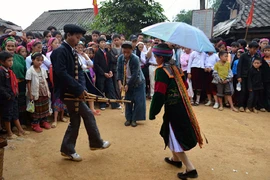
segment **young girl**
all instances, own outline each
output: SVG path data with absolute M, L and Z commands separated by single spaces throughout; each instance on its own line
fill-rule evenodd
M 195 91 L 196 89 L 196 101 L 195 104 L 192 98 L 191 103 L 191 104 L 197 106 L 198 106 L 200 102 L 200 98 L 201 92 L 203 88 L 203 84 L 204 68 L 204 63 L 206 56 L 207 55 L 203 52 L 200 52 L 194 51 L 190 54 L 187 71 L 188 75 L 188 79 L 191 79 L 192 81 L 192 86 Z
M 93 68 L 93 62 L 91 60 L 83 50 L 84 49 L 84 45 L 82 41 L 80 41 L 76 47 L 76 51 L 77 49 L 80 64 L 84 72 L 85 76 L 85 81 L 83 85 L 84 86 L 85 86 L 89 93 L 97 94 L 95 92 L 96 90 L 93 85 L 91 81 L 90 68 Z M 94 115 L 101 115 L 100 111 L 96 110 L 95 110 L 94 106 L 94 102 L 89 102 L 89 104 L 90 108 Z
M 23 56 L 25 60 L 27 56 L 27 51 L 25 47 L 23 46 L 18 46 L 16 50 L 16 53 L 22 56 L 22 58 Z
M 172 158 L 166 157 L 164 161 L 181 169 L 183 163 L 186 167 L 186 172 L 176 174 L 180 179 L 197 178 L 198 174 L 194 166 L 187 156 L 185 152 L 194 148 L 198 143 L 201 148 L 203 141 L 198 123 L 191 106 L 184 82 L 182 78 L 184 76 L 183 72 L 174 65 L 170 64 L 170 61 L 173 54 L 172 50 L 167 46 L 169 45 L 163 43 L 153 47 L 153 52 L 159 66 L 156 70 L 155 75 L 155 91 L 152 100 L 149 115 L 149 120 L 154 120 L 156 115 L 159 113 L 163 105 L 165 106 L 165 112 L 163 116 L 163 122 L 160 133 L 164 140 L 166 148 L 168 146 L 174 156 Z
M 212 52 L 208 52 L 206 57 L 204 65 L 205 67 L 205 84 L 206 92 L 208 100 L 208 102 L 204 105 L 209 106 L 213 105 L 212 104 L 212 95 L 213 95 L 215 102 L 214 106 L 213 107 L 214 109 L 218 109 L 219 105 L 218 102 L 216 86 L 212 83 L 213 78 L 212 73 L 213 75 L 213 70 L 215 65 L 219 60 L 219 59 L 218 55 Z
M 219 104 L 219 110 L 222 111 L 223 111 L 223 100 L 224 94 L 228 101 L 232 111 L 238 112 L 238 111 L 234 106 L 232 100 L 232 82 L 233 75 L 230 67 L 230 63 L 228 61 L 228 52 L 226 51 L 220 51 L 219 54 L 220 61 L 217 62 L 214 67 L 213 78 L 214 76 L 214 81 L 216 82 L 217 86 L 217 93 Z
M 88 56 L 90 59 L 90 60 L 94 62 L 94 55 L 95 53 L 93 48 L 87 48 L 85 52 Z M 96 77 L 93 67 L 90 68 L 90 73 L 93 84 L 95 85 L 96 79 Z
M 184 73 L 186 78 L 187 78 L 187 71 L 189 58 L 192 51 L 192 50 L 188 48 L 184 48 L 184 53 L 181 54 L 180 63 L 181 63 L 181 67 Z
M 59 93 L 56 89 L 52 95 L 53 97 L 52 101 L 53 103 L 54 120 L 51 126 L 52 128 L 56 128 L 58 119 L 59 119 L 63 122 L 67 122 L 67 121 L 64 117 L 64 112 L 66 109 L 66 108 L 65 104 L 61 101 L 59 96 L 60 92 Z M 59 47 L 59 40 L 55 37 L 51 38 L 50 39 L 48 42 L 48 51 L 46 55 L 46 57 L 50 60 L 51 53 L 57 48 Z M 49 72 L 50 81 L 52 88 L 54 87 L 53 78 L 53 68 L 51 64 Z M 60 116 L 58 116 L 59 114 L 60 112 Z
M 42 52 L 45 56 L 46 55 L 48 48 L 48 42 L 49 40 L 52 36 L 51 31 L 47 30 L 46 29 L 43 33 L 44 41 L 42 43 Z
M 6 51 L 2 51 L 4 52 L 0 52 L 0 65 L 1 63 L 0 70 L 0 100 L 1 118 L 5 123 L 5 126 L 8 134 L 8 138 L 11 139 L 15 139 L 18 137 L 12 132 L 11 127 L 11 122 L 13 121 L 19 132 L 18 136 L 29 134 L 29 132 L 28 131 L 24 131 L 22 127 L 21 126 L 19 119 L 18 98 L 19 93 L 18 88 L 18 82 L 16 76 L 12 70 L 10 68 L 12 67 L 13 63 L 13 55 Z
M 48 78 L 47 74 L 45 70 L 41 68 L 41 66 L 43 62 L 43 57 L 41 53 L 37 52 L 31 55 L 31 56 L 33 64 L 27 71 L 26 75 L 27 85 L 27 92 L 28 98 L 32 101 L 34 101 L 35 108 L 35 112 L 33 114 L 33 120 L 31 125 L 33 130 L 37 132 L 41 132 L 43 131 L 41 127 L 45 128 L 46 129 L 50 129 L 51 127 L 49 123 L 47 121 L 47 116 L 49 116 L 50 115 L 49 110 L 49 103 L 50 93 L 47 81 L 46 79 Z
M 26 59 L 26 66 L 28 70 L 31 66 L 32 61 L 31 56 L 33 54 L 37 52 L 40 53 L 42 53 L 42 45 L 41 41 L 40 41 L 36 39 L 34 40 L 33 40 L 27 44 L 27 48 L 30 53 L 31 51 L 31 53 Z M 48 71 L 50 67 L 51 63 L 51 61 L 47 59 L 47 58 L 44 54 L 43 57 L 43 62 L 41 66 L 41 68 L 42 68 L 46 71 Z

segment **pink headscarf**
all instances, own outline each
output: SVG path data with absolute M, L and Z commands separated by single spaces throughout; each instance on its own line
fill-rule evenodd
M 25 47 L 21 45 L 16 48 L 16 53 L 18 54 L 21 48 Z
M 38 42 L 42 42 L 38 39 L 35 39 L 31 41 L 27 44 L 27 48 L 28 52 L 30 52 L 31 53 L 33 45 Z
M 57 39 L 54 37 L 53 37 L 49 39 L 48 44 L 47 43 L 48 48 L 47 52 L 51 52 L 53 50 L 52 43 L 55 42 L 53 41 Z
M 260 39 L 260 42 L 258 43 L 263 43 L 261 42 L 265 41 L 269 42 L 269 39 L 265 38 Z

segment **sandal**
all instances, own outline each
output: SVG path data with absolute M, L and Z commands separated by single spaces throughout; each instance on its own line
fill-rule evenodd
M 200 103 L 199 102 L 195 102 L 194 106 L 195 104 L 195 106 L 199 106 Z
M 57 126 L 57 122 L 53 122 L 51 126 L 52 128 L 56 128 Z
M 22 136 L 29 135 L 31 133 L 28 131 L 22 131 L 24 132 L 20 132 L 19 131 L 18 136 Z
M 61 119 L 62 122 L 67 122 L 69 121 L 65 118 Z
M 219 111 L 223 111 L 225 109 L 223 107 L 219 107 Z
M 235 112 L 239 112 L 239 110 L 235 108 L 231 108 L 232 111 Z

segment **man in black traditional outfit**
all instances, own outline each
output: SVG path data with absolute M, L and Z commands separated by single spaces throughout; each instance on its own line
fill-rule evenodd
M 84 29 L 76 25 L 70 24 L 64 25 L 64 37 L 65 39 L 61 46 L 52 52 L 51 59 L 53 66 L 53 74 L 54 78 L 55 90 L 60 90 L 60 98 L 63 102 L 65 93 L 73 94 L 76 98 L 83 98 L 87 93 L 81 82 L 85 81 L 82 69 L 78 62 L 78 58 L 76 52 L 74 48 L 78 43 L 82 37 L 86 32 Z M 87 105 L 83 102 L 64 101 L 70 114 L 70 123 L 67 129 L 62 143 L 61 150 L 61 155 L 74 161 L 81 161 L 82 159 L 79 154 L 77 154 L 75 150 L 75 146 L 82 116 L 84 123 L 88 135 L 90 150 L 94 150 L 105 149 L 109 147 L 110 143 L 101 139 L 99 131 L 93 114 Z

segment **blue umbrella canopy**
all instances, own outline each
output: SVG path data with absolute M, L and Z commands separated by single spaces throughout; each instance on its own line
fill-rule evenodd
M 165 41 L 198 51 L 199 52 L 216 52 L 216 51 L 213 45 L 204 33 L 204 32 L 197 28 L 188 24 L 180 22 L 161 22 L 163 23 L 158 23 L 144 28 L 142 29 L 142 33 L 148 35 L 158 38 Z

